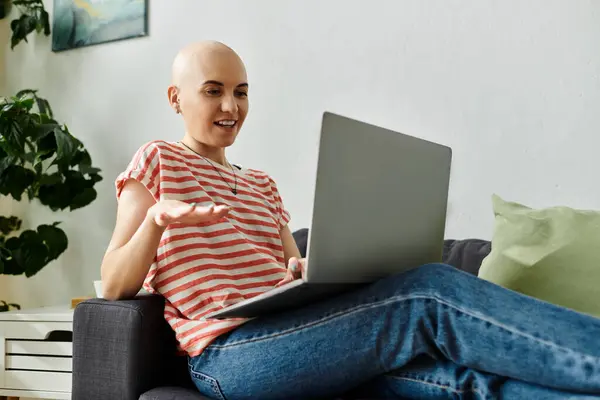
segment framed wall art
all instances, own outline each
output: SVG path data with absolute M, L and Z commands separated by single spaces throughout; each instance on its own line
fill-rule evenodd
M 127 39 L 148 36 L 148 0 L 54 0 L 52 39 L 52 50 L 56 52 L 87 46 Z

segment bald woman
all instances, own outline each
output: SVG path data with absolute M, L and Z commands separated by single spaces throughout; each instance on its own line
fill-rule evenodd
M 171 84 L 167 90 L 170 107 L 183 119 L 185 129 L 179 142 L 156 140 L 142 145 L 115 182 L 118 207 L 115 229 L 101 266 L 104 297 L 112 301 L 134 296 L 141 288 L 165 298 L 164 316 L 176 334 L 179 349 L 188 355 L 190 376 L 201 393 L 215 399 L 307 399 L 341 395 L 388 399 L 504 398 L 509 399 L 592 399 L 600 390 L 600 321 L 502 288 L 445 265 L 426 265 L 401 275 L 386 278 L 358 290 L 298 309 L 253 319 L 206 320 L 205 315 L 302 277 L 306 267 L 287 224 L 291 220 L 273 179 L 261 170 L 243 168 L 227 160 L 226 149 L 234 144 L 248 113 L 249 82 L 242 59 L 223 43 L 208 41 L 191 44 L 179 52 L 173 63 Z

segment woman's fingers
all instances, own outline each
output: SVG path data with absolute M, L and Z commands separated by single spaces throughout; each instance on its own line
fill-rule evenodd
M 288 262 L 288 271 L 292 276 L 294 279 L 302 277 L 302 267 L 300 261 L 297 257 L 291 257 Z
M 285 284 L 290 282 L 294 280 L 294 278 L 289 270 L 288 271 L 286 275 L 280 282 L 275 285 L 275 287 L 278 287 Z
M 164 212 L 160 212 L 154 217 L 155 222 L 158 226 L 165 227 L 170 223 L 172 219 Z
M 223 217 L 229 213 L 229 207 L 222 205 L 217 206 L 211 206 L 208 210 L 204 209 L 197 209 L 197 216 L 201 217 L 203 220 L 208 221 L 216 220 Z
M 224 205 L 218 205 L 220 206 L 216 206 L 213 210 L 214 213 L 220 216 L 223 216 L 229 213 L 229 207 Z
M 163 211 L 157 214 L 155 218 L 156 223 L 161 226 L 166 226 L 172 223 L 195 223 L 216 220 L 223 217 L 229 213 L 229 207 L 224 205 L 215 206 L 214 204 L 206 207 L 197 206 L 194 202 L 193 204 L 177 206 L 169 210 Z
M 191 214 L 195 211 L 197 210 L 196 203 L 191 203 L 193 204 L 181 206 L 174 209 L 173 211 L 169 212 L 169 214 L 172 218 L 177 219 Z

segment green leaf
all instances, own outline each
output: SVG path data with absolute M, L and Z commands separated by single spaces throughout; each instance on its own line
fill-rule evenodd
M 78 165 L 80 172 L 85 175 L 95 175 L 102 171 L 98 168 L 92 167 L 92 161 L 90 156 L 87 150 L 83 149 L 78 151 L 76 155 L 73 158 L 71 162 L 71 166 L 75 166 Z
M 11 165 L 0 176 L 0 194 L 7 195 L 11 195 L 15 200 L 20 201 L 22 193 L 35 181 L 35 173 L 31 170 L 18 165 Z
M 73 199 L 70 205 L 70 210 L 72 211 L 76 209 L 84 207 L 88 205 L 96 199 L 97 193 L 95 189 L 91 188 L 85 188 L 82 192 L 78 193 Z
M 35 100 L 32 98 L 25 98 L 18 101 L 19 105 L 29 111 L 30 110 L 32 109 L 34 104 L 35 104 Z
M 36 30 L 39 20 L 33 11 L 33 15 L 26 13 L 22 14 L 19 18 L 12 21 L 11 22 L 12 37 L 11 38 L 11 49 L 14 49 L 15 46 L 22 41 L 28 42 L 27 39 L 28 34 Z M 21 2 L 17 0 L 13 0 L 13 4 L 17 4 Z M 27 6 L 29 9 L 30 5 Z
M 44 10 L 42 10 L 40 14 L 40 23 L 43 29 L 45 36 L 49 36 L 51 32 L 49 17 L 49 13 Z
M 5 103 L 0 110 L 0 115 L 7 113 L 12 110 L 15 106 L 16 105 L 12 102 L 8 102 L 10 103 Z
M 11 238 L 6 241 L 4 255 L 6 255 L 6 249 L 10 253 L 10 257 L 2 257 L 3 263 L 3 273 L 17 275 L 24 274 L 28 277 L 35 275 L 52 260 L 56 259 L 59 256 L 66 250 L 68 243 L 65 233 L 54 225 L 42 225 L 38 227 L 38 231 L 28 230 L 22 232 L 20 236 Z
M 37 176 L 38 177 L 42 175 L 43 171 L 43 166 L 41 162 L 41 161 L 36 160 L 36 161 L 34 164 L 34 169 Z
M 18 310 L 22 309 L 21 308 L 20 305 L 12 303 L 7 303 L 6 301 L 0 300 L 0 312 L 3 312 L 10 311 L 11 308 Z
M 89 204 L 96 199 L 97 193 L 92 187 L 93 183 L 92 181 L 85 179 L 84 175 L 79 171 L 72 170 L 65 173 L 65 183 L 69 188 L 72 198 L 70 202 L 70 207 L 71 211 L 85 206 Z
M 72 159 L 75 155 L 80 142 L 70 134 L 58 128 L 54 128 L 54 135 L 56 140 L 57 148 L 57 156 L 56 163 L 61 164 L 69 165 Z
M 98 174 L 101 170 L 98 168 L 93 167 L 84 165 L 79 165 L 79 170 L 82 174 L 89 175 L 95 175 L 99 176 Z
M 25 151 L 25 136 L 23 133 L 23 125 L 18 124 L 16 120 L 10 120 L 5 123 L 0 124 L 0 131 L 2 134 L 0 137 L 0 146 L 7 154 L 12 155 L 18 155 Z
M 80 171 L 74 170 L 69 170 L 64 173 L 65 180 L 68 185 L 73 193 L 79 193 L 82 189 L 90 186 L 84 176 Z
M 47 264 L 48 249 L 44 244 L 37 232 L 32 230 L 26 230 L 17 238 L 10 238 L 15 239 L 14 244 L 11 243 L 12 261 L 15 265 L 12 266 L 13 274 L 19 270 L 21 274 L 23 273 L 28 277 L 33 276 Z
M 0 243 L 0 260 L 2 263 L 2 269 L 1 274 L 6 274 L 17 275 L 24 274 L 28 277 L 33 276 L 51 261 L 59 257 L 68 248 L 68 240 L 66 235 L 61 229 L 57 227 L 58 221 L 51 225 L 40 225 L 36 231 L 32 230 L 27 230 L 23 232 L 17 237 L 9 238 L 2 246 Z
M 29 153 L 24 153 L 22 156 L 23 160 L 30 164 L 34 164 L 36 158 L 36 154 L 32 152 L 27 152 Z
M 4 248 L 11 252 L 18 249 L 20 245 L 20 241 L 18 237 L 10 237 L 4 244 Z
M 21 275 L 24 273 L 24 269 L 20 266 L 14 258 L 12 259 L 4 260 L 4 270 L 3 274 L 10 275 Z
M 8 239 L 4 245 L 4 250 L 9 252 L 11 255 L 3 260 L 4 264 L 4 270 L 3 274 L 12 275 L 20 275 L 24 273 L 24 269 L 19 263 L 15 255 L 19 250 L 20 244 L 21 246 L 21 241 L 19 237 L 13 237 Z
M 17 33 L 15 32 L 20 29 L 20 23 L 19 19 L 14 19 L 16 20 L 12 20 L 10 25 L 11 29 L 13 32 L 13 38 L 14 40 Z M 15 1 L 17 0 L 13 0 L 13 2 Z
M 63 182 L 63 178 L 62 174 L 56 172 L 52 174 L 45 174 L 41 177 L 40 182 L 43 185 L 55 185 L 59 184 Z
M 89 177 L 89 182 L 92 184 L 94 184 L 103 180 L 102 176 L 98 174 L 90 174 Z
M 40 225 L 37 229 L 39 235 L 43 242 L 48 248 L 48 262 L 56 259 L 67 249 L 68 245 L 68 239 L 64 231 L 54 225 Z
M 36 95 L 38 91 L 34 89 L 23 89 L 15 94 L 15 97 L 19 99 L 23 97 L 27 97 L 31 95 L 36 96 Z M 16 2 L 14 1 L 12 2 L 16 4 Z
M 9 250 L 5 247 L 6 245 L 6 241 L 4 236 L 0 236 L 0 258 L 10 258 L 11 254 Z
M 7 235 L 12 232 L 20 230 L 22 222 L 23 221 L 14 216 L 8 217 L 0 216 L 0 231 L 3 235 Z
M 37 141 L 50 135 L 55 142 L 54 136 L 49 134 L 55 131 L 53 130 L 59 127 L 57 123 L 43 123 L 39 124 L 33 125 L 30 136 L 34 141 Z
M 64 183 L 59 183 L 55 184 L 41 184 L 38 193 L 38 198 L 42 204 L 48 206 L 51 210 L 55 211 L 62 210 L 70 206 L 71 198 L 69 191 L 69 187 Z
M 10 258 L 11 260 L 12 254 L 9 250 L 5 248 L 3 243 L 0 243 L 0 275 L 3 274 L 6 267 L 5 265 Z
M 18 158 L 15 156 L 9 156 L 0 146 L 0 175 L 10 166 L 15 164 L 17 162 Z
M 13 0 L 13 4 L 16 5 L 23 5 L 29 7 L 33 4 L 38 3 L 39 0 Z
M 41 115 L 42 113 L 52 119 L 53 115 L 51 107 L 48 101 L 47 100 L 36 96 L 36 102 Z
M 57 150 L 57 143 L 56 139 L 55 134 L 46 134 L 38 140 L 37 145 L 37 160 L 42 161 L 49 158 L 53 156 Z
M 71 166 L 82 165 L 87 166 L 91 166 L 92 162 L 91 163 L 91 158 L 87 150 L 83 149 L 84 150 L 78 150 L 72 160 L 70 164 Z
M 16 255 L 15 258 L 20 265 L 24 267 L 26 277 L 31 277 L 41 270 L 48 262 L 47 258 L 49 253 L 47 247 L 43 242 L 41 237 L 34 231 L 28 230 L 23 232 L 20 236 L 22 242 L 22 246 L 19 250 L 18 260 Z
M 91 174 L 90 179 L 86 179 L 81 171 L 69 170 L 61 174 L 60 172 L 43 176 L 40 182 L 38 197 L 41 203 L 48 206 L 55 211 L 64 209 L 68 207 L 72 210 L 78 209 L 88 205 L 97 198 L 97 193 L 93 186 L 94 184 L 102 179 L 99 174 Z M 65 181 L 58 181 L 64 177 Z

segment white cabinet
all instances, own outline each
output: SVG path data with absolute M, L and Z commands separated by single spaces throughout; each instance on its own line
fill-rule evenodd
M 19 311 L 0 312 L 0 396 L 12 396 L 45 399 L 71 399 L 72 363 L 72 328 L 73 310 L 66 307 L 49 307 L 45 308 Z

